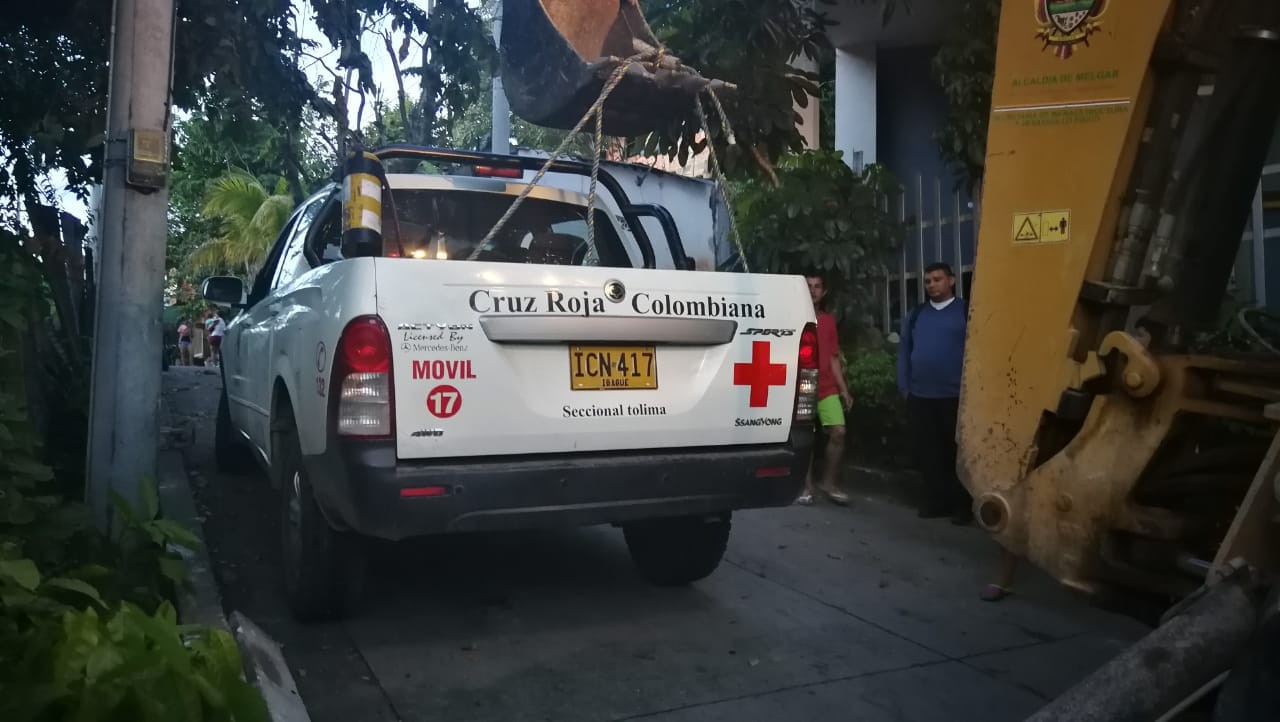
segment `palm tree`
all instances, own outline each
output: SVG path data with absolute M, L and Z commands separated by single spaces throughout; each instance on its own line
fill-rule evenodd
M 244 272 L 247 277 L 252 277 L 265 258 L 294 209 L 294 202 L 283 177 L 270 195 L 260 181 L 245 171 L 236 169 L 217 179 L 208 191 L 202 216 L 221 223 L 222 235 L 204 242 L 187 257 L 187 264 L 192 274 L 223 272 L 230 269 Z

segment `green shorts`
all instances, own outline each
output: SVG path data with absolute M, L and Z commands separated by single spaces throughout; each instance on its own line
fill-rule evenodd
M 823 427 L 841 426 L 845 426 L 845 417 L 841 397 L 837 394 L 828 396 L 818 401 L 817 406 L 818 419 Z

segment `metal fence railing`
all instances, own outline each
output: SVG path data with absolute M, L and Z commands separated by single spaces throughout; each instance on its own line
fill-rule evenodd
M 971 284 L 976 236 L 977 203 L 960 190 L 953 188 L 945 191 L 942 178 L 927 179 L 922 175 L 917 175 L 913 183 L 903 186 L 897 196 L 881 197 L 882 209 L 898 218 L 904 234 L 896 267 L 888 273 L 880 284 L 881 311 L 879 321 L 885 334 L 897 329 L 901 318 L 926 299 L 922 281 L 924 270 L 930 263 L 943 262 L 950 264 L 957 274 L 957 295 L 964 296 Z
M 902 247 L 895 265 L 879 284 L 880 312 L 878 322 L 885 334 L 896 331 L 903 316 L 926 299 L 922 279 L 925 267 L 936 261 L 948 262 L 957 273 L 957 295 L 964 297 L 971 289 L 977 238 L 977 220 L 980 214 L 980 201 L 957 189 L 944 190 L 944 180 L 917 175 L 914 181 L 902 187 L 898 195 L 881 197 L 882 209 L 896 217 L 903 226 Z M 1280 238 L 1280 204 L 1267 200 L 1280 192 L 1280 163 L 1264 166 L 1242 242 L 1235 280 L 1243 295 L 1258 305 L 1267 306 L 1269 300 L 1280 309 L 1280 296 L 1268 300 L 1266 244 Z
M 1280 164 L 1271 164 L 1264 167 L 1256 190 L 1235 271 L 1235 282 L 1242 297 L 1260 306 L 1268 306 L 1266 247 L 1268 241 L 1280 238 L 1280 208 L 1274 202 L 1267 204 L 1265 196 L 1280 193 Z

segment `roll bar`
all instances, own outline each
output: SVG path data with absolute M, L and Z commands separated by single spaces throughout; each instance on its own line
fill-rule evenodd
M 657 219 L 667 237 L 667 242 L 675 267 L 684 270 L 693 270 L 694 264 L 686 253 L 673 217 L 667 209 L 653 204 L 632 204 L 622 186 L 615 177 L 602 167 L 598 174 L 598 180 L 614 198 L 638 243 L 645 268 L 656 268 L 656 262 L 652 243 L 641 221 L 642 216 Z M 401 159 L 450 162 L 462 165 L 537 171 L 547 162 L 545 158 L 496 154 L 477 151 L 445 149 L 405 144 L 392 144 L 370 152 L 381 161 Z M 589 163 L 566 159 L 554 159 L 548 171 L 587 176 L 591 175 L 592 167 Z

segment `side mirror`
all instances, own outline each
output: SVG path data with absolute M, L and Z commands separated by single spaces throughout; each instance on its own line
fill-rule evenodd
M 204 299 L 216 305 L 238 307 L 243 306 L 244 298 L 244 284 L 242 280 L 236 277 L 228 276 L 216 276 L 205 279 L 201 288 L 201 292 Z

